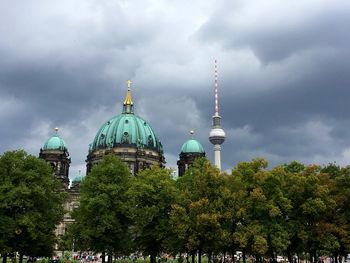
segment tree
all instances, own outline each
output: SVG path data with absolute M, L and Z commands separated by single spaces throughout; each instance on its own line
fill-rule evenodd
M 131 237 L 130 233 L 131 219 L 130 211 L 131 205 L 128 193 L 130 187 L 131 179 L 130 169 L 118 158 L 111 155 L 106 155 L 100 163 L 96 164 L 80 185 L 80 205 L 73 213 L 73 217 L 75 221 L 71 227 L 70 232 L 73 236 L 76 242 L 84 246 L 85 250 L 97 252 L 109 255 L 110 262 L 113 254 L 121 255 L 127 254 L 131 247 Z
M 233 259 L 239 246 L 235 238 L 235 234 L 240 225 L 244 218 L 246 212 L 244 204 L 245 200 L 244 198 L 246 194 L 243 183 L 238 177 L 229 174 L 224 177 L 224 186 L 222 189 L 222 200 L 224 208 L 222 212 L 222 225 L 224 233 L 225 243 L 223 249 L 223 253 L 229 252 Z
M 339 256 L 346 256 L 350 250 L 350 204 L 350 171 L 349 167 L 342 168 L 334 163 L 331 163 L 322 168 L 321 172 L 327 174 L 332 180 L 328 183 L 330 195 L 335 200 L 335 205 L 331 207 L 328 207 L 327 212 L 320 222 L 321 227 L 318 235 L 322 245 L 322 250 L 326 253 L 333 256 L 336 263 Z
M 184 176 L 178 179 L 177 186 L 180 193 L 178 202 L 173 205 L 173 209 L 171 213 L 171 220 L 174 230 L 179 235 L 179 241 L 185 245 L 187 251 L 194 255 L 198 250 L 200 262 L 202 253 L 208 253 L 210 261 L 212 252 L 221 251 L 224 245 L 225 237 L 225 233 L 222 226 L 223 218 L 222 214 L 224 209 L 222 199 L 222 192 L 224 185 L 223 176 L 217 168 L 211 165 L 207 159 L 203 158 L 198 158 L 186 172 Z
M 267 235 L 264 231 L 264 226 L 263 222 L 266 214 L 268 200 L 263 190 L 263 183 L 269 175 L 266 169 L 267 165 L 267 161 L 263 159 L 256 159 L 251 162 L 243 162 L 238 164 L 237 167 L 232 170 L 232 175 L 241 185 L 241 189 L 242 193 L 238 201 L 240 205 L 236 228 L 233 234 L 234 241 L 243 252 L 243 260 L 245 263 L 245 257 L 246 253 L 255 255 L 257 259 L 266 254 L 268 247 Z
M 169 217 L 171 209 L 171 205 L 175 202 L 177 192 L 175 186 L 175 181 L 171 178 L 172 170 L 161 168 L 157 166 L 154 166 L 149 169 L 144 170 L 138 173 L 136 177 L 133 178 L 133 183 L 129 193 L 130 197 L 133 201 L 134 229 L 135 241 L 139 249 L 149 256 L 150 254 L 151 263 L 156 263 L 156 256 L 161 252 L 165 250 L 167 241 L 171 235 L 171 228 L 169 222 Z
M 291 202 L 292 208 L 287 215 L 287 225 L 289 228 L 290 243 L 287 250 L 288 255 L 291 259 L 292 254 L 296 253 L 307 252 L 311 255 L 316 263 L 318 256 L 325 247 L 325 240 L 332 239 L 331 231 L 325 231 L 330 228 L 326 226 L 325 221 L 334 210 L 336 203 L 331 193 L 334 186 L 334 182 L 327 173 L 322 173 L 320 167 L 316 165 L 311 165 L 303 167 L 299 164 L 299 169 L 295 170 L 290 170 L 287 165 L 284 167 L 286 174 L 284 192 L 286 196 Z
M 54 232 L 56 226 L 63 218 L 63 203 L 65 199 L 65 194 L 60 192 L 61 184 L 52 175 L 51 167 L 44 161 L 36 157 L 32 156 L 21 150 L 16 151 L 9 151 L 0 156 L 0 225 L 1 233 L 0 240 L 1 254 L 5 255 L 4 261 L 6 261 L 6 253 L 20 252 L 20 262 L 23 255 L 38 256 L 51 256 L 56 240 Z

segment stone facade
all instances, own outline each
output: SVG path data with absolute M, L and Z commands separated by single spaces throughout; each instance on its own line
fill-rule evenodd
M 132 174 L 135 175 L 140 171 L 144 169 L 148 168 L 153 165 L 158 165 L 162 167 L 165 162 L 164 156 L 158 151 L 154 149 L 150 149 L 140 148 L 132 145 L 124 144 L 121 144 L 112 149 L 103 149 L 94 151 L 89 153 L 86 160 L 87 164 L 87 174 L 90 173 L 92 166 L 96 164 L 101 161 L 104 156 L 108 154 L 112 154 L 119 157 L 124 162 L 128 165 Z
M 178 175 L 179 177 L 183 176 L 186 171 L 193 163 L 196 159 L 201 157 L 205 157 L 205 153 L 187 153 L 181 152 L 179 155 L 179 160 L 177 161 L 178 169 Z

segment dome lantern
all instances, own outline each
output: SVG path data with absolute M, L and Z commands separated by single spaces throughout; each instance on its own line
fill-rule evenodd
M 133 114 L 134 112 L 132 99 L 131 94 L 131 82 L 129 79 L 127 82 L 128 85 L 127 94 L 123 104 L 123 113 L 129 113 Z

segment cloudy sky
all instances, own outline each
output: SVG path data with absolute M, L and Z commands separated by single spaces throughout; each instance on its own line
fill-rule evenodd
M 220 112 L 227 139 L 222 146 L 223 169 L 231 169 L 239 162 L 262 156 L 268 159 L 271 166 L 296 160 L 306 163 L 326 164 L 334 161 L 341 165 L 350 164 L 350 0 L 267 0 L 263 1 L 245 0 L 50 0 L 0 0 L 0 154 L 8 150 L 23 148 L 35 156 L 57 125 L 60 129 L 60 134 L 67 143 L 72 159 L 71 178 L 81 169 L 85 172 L 85 160 L 89 144 L 102 124 L 110 118 L 120 113 L 126 92 L 126 80 L 131 79 L 136 113 L 150 122 L 164 146 L 168 166 L 174 168 L 182 143 L 188 139 L 190 130 L 195 130 L 195 136 L 203 145 L 209 158 L 213 160 L 212 146 L 207 139 L 214 110 L 213 61 L 218 59 Z

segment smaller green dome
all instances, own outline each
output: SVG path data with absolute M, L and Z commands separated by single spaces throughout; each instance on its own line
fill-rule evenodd
M 82 181 L 84 177 L 80 175 L 79 175 L 75 176 L 75 177 L 72 182 L 73 183 L 78 183 L 82 182 Z
M 181 152 L 184 153 L 203 153 L 205 152 L 203 147 L 202 146 L 198 141 L 193 139 L 190 139 L 184 143 L 181 148 Z
M 57 135 L 55 135 L 48 139 L 44 145 L 43 150 L 67 150 L 67 147 L 63 139 L 61 138 L 56 134 Z
M 75 176 L 73 180 L 72 179 L 71 189 L 77 189 L 79 188 L 81 183 L 84 179 L 85 177 L 79 173 L 79 174 Z

